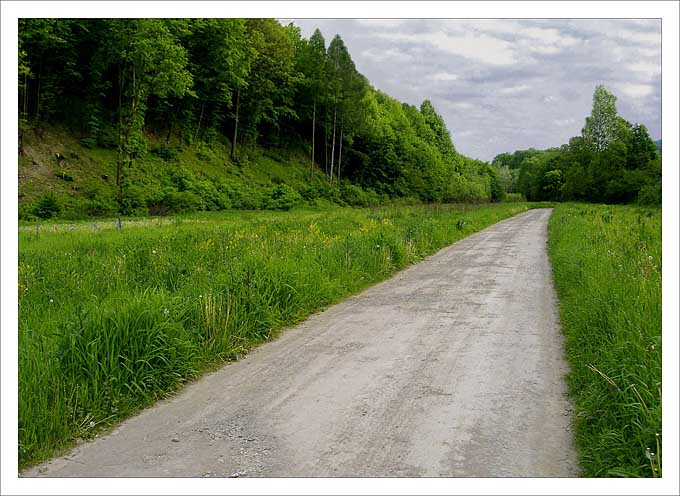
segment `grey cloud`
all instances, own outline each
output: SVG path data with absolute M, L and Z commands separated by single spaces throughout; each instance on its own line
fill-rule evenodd
M 345 19 L 302 19 L 293 21 L 307 38 L 319 27 L 328 43 L 336 33 L 340 34 L 348 47 L 359 71 L 366 76 L 374 87 L 410 104 L 418 105 L 425 99 L 430 99 L 446 121 L 458 149 L 467 155 L 488 160 L 502 152 L 531 147 L 542 148 L 561 145 L 579 133 L 592 104 L 592 94 L 596 85 L 604 84 L 618 97 L 617 106 L 623 118 L 647 125 L 654 140 L 661 137 L 660 20 L 502 19 L 405 19 L 384 21 Z

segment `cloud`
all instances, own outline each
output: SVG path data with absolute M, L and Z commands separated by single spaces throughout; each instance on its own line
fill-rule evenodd
M 661 74 L 661 68 L 660 64 L 651 62 L 634 62 L 633 64 L 628 64 L 627 68 L 632 71 L 645 74 L 652 77 L 657 76 Z
M 389 60 L 395 61 L 395 59 L 399 59 L 401 62 L 405 62 L 412 58 L 410 54 L 394 49 L 381 50 L 374 48 L 370 48 L 363 51 L 362 54 L 365 58 L 375 60 L 373 61 L 381 62 Z
M 602 83 L 616 95 L 618 113 L 628 121 L 645 123 L 654 139 L 661 137 L 661 22 L 654 19 L 403 19 L 396 20 L 304 19 L 295 21 L 307 38 L 319 27 L 328 43 L 337 32 L 342 36 L 359 71 L 365 75 L 374 87 L 404 102 L 419 106 L 424 99 L 429 99 L 445 120 L 458 150 L 472 157 L 490 160 L 498 153 L 532 147 L 541 149 L 561 145 L 580 132 L 585 119 L 591 112 L 593 90 Z
M 518 84 L 520 85 L 511 86 L 499 89 L 499 93 L 506 95 L 511 95 L 515 94 L 524 93 L 533 89 L 529 85 L 525 84 Z
M 393 41 L 405 41 L 413 43 L 427 43 L 442 51 L 474 60 L 487 64 L 512 64 L 516 60 L 510 43 L 498 38 L 486 35 L 467 34 L 463 35 L 450 35 L 442 31 L 413 34 L 393 32 L 387 33 L 377 33 L 376 36 Z
M 626 96 L 637 99 L 646 97 L 651 95 L 654 90 L 653 86 L 644 84 L 621 83 L 617 83 L 616 88 L 623 92 Z
M 357 23 L 363 26 L 374 28 L 378 28 L 387 29 L 395 28 L 401 26 L 409 20 L 405 19 L 356 19 Z
M 436 81 L 454 81 L 459 79 L 459 76 L 455 74 L 444 72 L 440 72 L 428 76 L 428 78 L 433 80 Z

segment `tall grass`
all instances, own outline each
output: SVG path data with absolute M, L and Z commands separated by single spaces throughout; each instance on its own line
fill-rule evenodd
M 40 230 L 25 229 L 19 232 L 19 465 L 37 462 L 72 444 L 74 438 L 91 436 L 102 427 L 112 425 L 225 360 L 237 359 L 254 345 L 267 340 L 283 328 L 381 279 L 458 239 L 528 208 L 525 203 L 478 206 L 427 206 L 272 213 L 253 212 L 202 214 L 159 225 L 143 222 L 123 225 L 123 230 L 108 229 Z
M 555 208 L 549 223 L 549 248 L 560 305 L 561 320 L 570 364 L 569 387 L 576 407 L 575 420 L 576 439 L 584 475 L 661 477 L 661 210 L 626 206 L 561 204 Z

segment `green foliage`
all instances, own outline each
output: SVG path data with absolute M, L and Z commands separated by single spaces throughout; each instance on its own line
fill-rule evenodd
M 662 193 L 661 182 L 656 182 L 658 183 L 647 184 L 642 187 L 639 192 L 638 197 L 638 202 L 643 205 L 654 206 L 660 207 L 662 202 Z
M 618 138 L 617 119 L 617 113 L 615 105 L 616 97 L 612 94 L 602 85 L 598 85 L 595 90 L 593 97 L 593 107 L 591 115 L 586 118 L 585 126 L 582 133 L 585 140 L 588 142 L 595 152 L 602 152 L 606 150 L 610 143 Z
M 48 219 L 58 214 L 62 210 L 56 199 L 53 195 L 49 194 L 44 196 L 38 201 L 33 210 L 33 213 L 38 217 L 42 219 Z
M 493 164 L 502 176 L 507 191 L 520 192 L 532 201 L 551 200 L 581 200 L 612 203 L 631 203 L 637 200 L 659 204 L 661 175 L 660 159 L 657 148 L 649 136 L 645 126 L 638 124 L 633 125 L 616 115 L 615 96 L 599 85 L 595 91 L 592 115 L 587 120 L 581 136 L 570 139 L 569 143 L 557 149 L 538 151 L 533 149 L 501 154 L 494 158 Z
M 549 248 L 555 283 L 560 301 L 560 315 L 570 367 L 568 384 L 576 409 L 574 417 L 576 440 L 584 475 L 590 477 L 633 476 L 652 477 L 661 476 L 661 314 L 661 210 L 628 206 L 563 204 L 556 207 L 549 222 Z
M 269 197 L 266 202 L 265 208 L 272 210 L 282 210 L 286 211 L 289 210 L 295 206 L 302 204 L 303 200 L 302 196 L 296 191 L 290 187 L 284 184 L 280 184 L 272 190 L 270 197 Z
M 182 211 L 188 208 L 215 209 L 237 205 L 241 208 L 272 208 L 271 192 L 257 185 L 255 195 L 216 193 L 206 184 L 186 194 L 164 180 L 144 181 L 162 167 L 151 158 L 181 165 L 187 147 L 209 167 L 227 167 L 234 163 L 244 172 L 257 166 L 262 145 L 281 157 L 304 150 L 310 156 L 308 183 L 313 183 L 320 167 L 330 182 L 348 180 L 364 190 L 362 194 L 322 188 L 317 197 L 340 204 L 368 204 L 377 198 L 416 198 L 421 201 L 485 201 L 502 199 L 505 183 L 479 165 L 457 154 L 446 125 L 429 100 L 423 101 L 420 109 L 397 101 L 372 88 L 364 76 L 359 73 L 341 37 L 336 34 L 328 46 L 318 29 L 307 41 L 294 25 L 283 26 L 271 19 L 28 19 L 20 21 L 19 54 L 19 95 L 20 147 L 23 152 L 32 127 L 64 126 L 81 131 L 80 145 L 98 154 L 104 149 L 116 150 L 115 169 L 106 173 L 116 185 L 101 188 L 106 197 L 82 212 L 108 210 L 109 196 L 114 191 L 119 213 L 139 214 L 148 209 L 159 212 Z M 299 193 L 308 186 L 286 184 Z M 209 195 L 197 201 L 193 195 Z M 62 215 L 74 213 L 68 207 Z

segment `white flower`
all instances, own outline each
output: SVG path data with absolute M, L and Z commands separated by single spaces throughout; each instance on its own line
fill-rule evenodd
M 157 254 L 157 252 L 155 249 L 153 250 L 152 251 L 153 254 Z
M 652 256 L 648 256 L 648 260 L 651 262 L 653 259 L 653 257 Z
M 52 303 L 55 301 L 52 299 L 50 299 L 49 302 Z
M 163 312 L 166 318 L 169 314 L 169 311 L 166 307 Z

